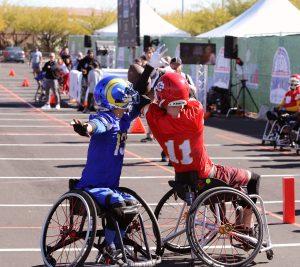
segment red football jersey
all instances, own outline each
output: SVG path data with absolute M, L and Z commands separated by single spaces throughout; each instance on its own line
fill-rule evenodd
M 179 118 L 173 118 L 156 104 L 150 104 L 146 117 L 149 126 L 154 136 L 168 156 L 174 167 L 176 172 L 198 171 L 199 177 L 206 178 L 210 172 L 213 164 L 207 153 L 204 143 L 204 118 L 203 120 L 204 111 L 201 103 L 195 100 L 189 100 L 187 104 L 181 112 Z
M 298 111 L 298 103 L 297 103 L 300 99 L 300 87 L 298 87 L 294 90 L 291 90 L 287 91 L 284 97 L 283 102 L 283 106 L 287 111 L 296 112 Z

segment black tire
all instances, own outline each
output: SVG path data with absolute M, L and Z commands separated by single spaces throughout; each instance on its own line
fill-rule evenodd
M 194 202 L 191 208 L 187 221 L 187 234 L 190 244 L 195 255 L 206 263 L 211 266 L 226 267 L 246 266 L 252 262 L 261 249 L 263 238 L 263 226 L 261 217 L 253 201 L 245 194 L 235 189 L 223 187 L 211 189 L 199 196 Z M 253 216 L 255 221 L 253 231 L 245 233 L 241 226 L 236 224 L 237 221 L 236 212 L 237 203 L 243 203 L 244 207 L 251 207 Z M 233 213 L 229 214 L 231 210 Z
M 265 145 L 265 140 L 262 140 L 261 143 L 263 145 Z
M 120 187 L 119 190 L 132 196 L 141 204 L 138 209 L 142 219 L 145 230 L 147 241 L 149 245 L 151 254 L 154 259 L 159 255 L 162 249 L 161 236 L 159 227 L 155 216 L 153 212 L 146 202 L 135 192 L 132 190 L 124 187 Z M 135 218 L 128 227 L 124 243 L 126 246 L 126 243 L 135 244 L 138 249 L 140 254 L 146 254 L 144 241 L 142 240 L 138 240 L 138 237 L 140 237 L 142 231 L 140 227 L 136 227 L 136 225 L 140 224 L 139 219 Z
M 42 231 L 41 246 L 41 252 L 44 263 L 47 267 L 58 266 L 82 266 L 90 252 L 95 238 L 96 230 L 96 209 L 93 201 L 89 195 L 85 192 L 80 190 L 71 190 L 60 197 L 56 203 L 54 204 L 46 218 Z
M 39 105 L 42 104 L 42 97 L 43 95 L 42 88 L 43 87 L 39 86 L 38 87 L 35 94 L 34 99 L 35 103 Z
M 181 213 L 183 206 L 180 204 L 185 202 L 178 197 L 176 198 L 174 189 L 171 189 L 165 194 L 159 202 L 155 209 L 154 213 L 161 228 L 162 240 L 172 233 L 177 224 L 178 219 L 181 221 L 179 226 L 181 230 L 185 229 L 186 225 L 185 219 L 183 222 L 179 217 Z M 186 230 L 183 233 L 177 236 L 173 239 L 171 241 L 163 242 L 163 247 L 173 252 L 183 254 L 187 254 L 191 252 L 191 248 L 189 244 L 188 240 L 186 236 Z M 166 223 L 170 224 L 170 215 L 166 215 L 168 214 L 167 207 L 173 208 L 171 212 L 174 217 L 174 227 L 170 228 L 164 229 Z M 189 208 L 187 205 L 185 210 L 182 215 L 186 216 Z M 175 204 L 177 205 L 172 205 L 172 202 L 179 202 Z

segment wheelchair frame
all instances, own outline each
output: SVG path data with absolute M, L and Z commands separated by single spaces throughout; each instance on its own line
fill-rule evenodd
M 264 129 L 264 132 L 262 138 L 262 145 L 266 144 L 264 143 L 266 142 L 270 142 L 271 144 L 275 142 L 276 142 L 277 136 L 278 136 L 278 132 L 275 131 L 275 126 L 277 126 L 278 121 L 276 120 L 271 124 L 269 120 L 268 120 Z
M 223 189 L 229 191 L 236 190 L 226 187 L 217 187 L 205 191 L 196 198 L 193 202 L 192 206 L 190 207 L 185 229 L 178 230 L 179 225 L 182 220 L 182 217 L 187 206 L 188 206 L 186 202 L 181 203 L 183 205 L 175 203 L 176 205 L 180 205 L 182 206 L 179 212 L 179 215 L 176 222 L 173 224 L 175 225 L 173 229 L 166 237 L 162 237 L 163 246 L 169 250 L 174 252 L 189 253 L 192 249 L 192 257 L 194 261 L 197 257 L 195 251 L 194 241 L 191 239 L 191 235 L 190 230 L 188 225 L 188 221 L 197 203 L 197 200 L 208 195 Z M 242 192 L 238 193 L 244 195 L 253 205 L 257 207 L 258 205 L 253 202 L 250 198 L 256 198 L 259 202 L 259 215 L 261 222 L 262 235 L 261 246 L 258 251 L 254 256 L 259 252 L 266 252 L 267 259 L 271 260 L 273 256 L 272 244 L 266 215 L 264 203 L 262 198 L 258 195 L 248 195 Z M 183 234 L 186 232 L 186 238 L 188 239 L 190 246 L 189 248 L 182 248 L 180 252 L 179 244 L 177 249 L 170 245 L 168 242 L 173 240 Z M 213 239 L 218 232 L 216 225 L 211 224 L 211 225 L 206 222 L 201 222 L 201 221 L 197 223 L 207 226 L 207 228 L 211 228 L 213 234 L 206 240 L 208 242 Z M 240 235 L 238 238 L 245 240 L 245 242 L 252 242 L 250 243 L 255 244 L 259 241 L 250 236 L 244 235 Z M 220 208 L 217 204 L 215 208 L 218 223 L 221 224 L 220 213 L 221 215 Z M 159 213 L 162 209 L 164 203 L 161 203 L 159 209 L 155 210 L 155 214 L 159 222 Z M 172 193 L 177 194 L 173 187 L 169 192 L 166 193 L 162 200 Z M 202 261 L 204 259 L 201 257 Z M 202 244 L 205 246 L 205 243 Z M 207 263 L 210 261 L 206 261 Z
M 160 231 L 155 217 L 152 211 L 145 201 L 133 191 L 127 188 L 121 187 L 120 191 L 130 194 L 138 201 L 138 205 L 124 207 L 124 213 L 134 214 L 135 216 L 127 228 L 125 238 L 122 237 L 118 222 L 114 218 L 109 210 L 101 209 L 97 203 L 88 193 L 82 190 L 71 190 L 60 197 L 51 209 L 47 216 L 43 227 L 41 241 L 41 252 L 44 263 L 49 267 L 56 266 L 58 260 L 62 261 L 62 255 L 67 246 L 69 249 L 66 257 L 67 265 L 65 262 L 62 266 L 82 266 L 93 247 L 98 250 L 98 254 L 95 259 L 95 263 L 110 264 L 104 257 L 102 250 L 104 245 L 100 243 L 104 240 L 104 231 L 107 217 L 110 216 L 116 231 L 116 236 L 119 241 L 122 258 L 118 258 L 118 261 L 112 263 L 122 266 L 153 266 L 161 262 L 161 258 L 158 254 L 161 250 L 161 246 Z M 153 233 L 152 241 L 155 243 L 154 251 L 150 245 L 146 230 L 151 228 L 150 238 Z M 143 219 L 147 214 L 152 224 L 147 229 Z M 97 229 L 97 217 L 101 219 L 102 225 L 102 229 Z M 57 229 L 49 227 L 52 220 L 58 224 Z M 53 253 L 63 251 L 57 259 L 53 258 Z M 75 256 L 73 261 L 69 263 L 72 253 L 73 249 Z M 75 243 L 81 239 L 85 240 L 77 246 Z M 60 205 L 62 208 L 62 216 L 60 216 L 59 209 Z M 139 212 L 140 207 L 144 208 L 145 212 Z M 47 244 L 48 236 L 51 243 Z M 99 238 L 96 245 L 95 238 Z M 76 251 L 80 252 L 76 256 Z M 50 240 L 53 236 L 54 241 Z M 135 238 L 140 239 L 136 242 Z M 78 198 L 81 202 L 77 202 Z

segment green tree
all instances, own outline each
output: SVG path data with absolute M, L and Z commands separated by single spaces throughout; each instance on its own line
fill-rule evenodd
M 112 23 L 116 20 L 116 12 L 114 11 L 98 11 L 92 10 L 90 16 L 78 16 L 77 19 L 77 23 L 85 30 L 90 34 L 93 34 L 95 30 L 100 29 Z
M 256 1 L 252 0 L 228 0 L 226 3 L 224 9 L 221 5 L 213 4 L 209 7 L 197 6 L 201 9 L 198 11 L 194 11 L 184 12 L 183 18 L 179 12 L 174 12 L 170 14 L 164 16 L 164 18 L 177 27 L 183 30 L 188 32 L 192 35 L 197 35 L 215 28 L 231 20 L 242 13 L 252 5 Z

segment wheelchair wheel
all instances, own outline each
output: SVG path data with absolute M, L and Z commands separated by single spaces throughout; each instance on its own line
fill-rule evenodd
M 175 194 L 175 190 L 171 189 L 165 194 L 159 202 L 156 208 L 154 213 L 158 221 L 159 225 L 161 229 L 161 233 L 163 245 L 163 247 L 171 251 L 176 253 L 185 254 L 190 253 L 191 249 L 188 240 L 186 236 L 186 221 L 189 208 L 186 203 Z
M 79 190 L 72 190 L 61 196 L 58 201 L 54 204 L 49 213 L 43 226 L 41 242 L 41 251 L 43 260 L 46 266 L 82 266 L 90 252 L 95 238 L 96 228 L 96 210 L 92 199 L 86 192 Z
M 133 196 L 138 202 L 138 214 L 132 221 L 129 225 L 126 233 L 124 239 L 124 244 L 126 248 L 127 256 L 129 259 L 135 262 L 144 262 L 148 260 L 159 260 L 158 254 L 159 255 L 161 251 L 161 237 L 159 227 L 156 219 L 151 209 L 143 199 L 136 193 L 130 189 L 122 187 L 118 189 L 123 192 L 127 193 Z
M 195 255 L 211 266 L 245 266 L 253 261 L 255 257 L 260 251 L 263 239 L 263 225 L 261 217 L 253 201 L 245 194 L 235 189 L 224 187 L 210 189 L 202 194 L 196 199 L 191 208 L 187 221 L 187 234 L 190 244 Z M 251 229 L 244 229 L 237 207 L 251 209 L 252 213 L 253 223 Z

